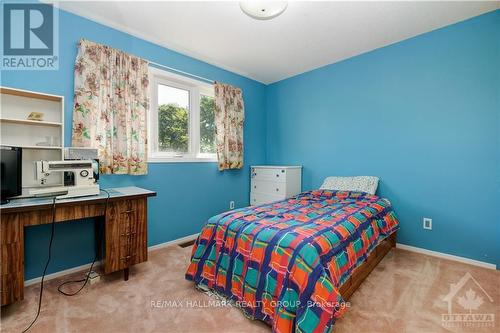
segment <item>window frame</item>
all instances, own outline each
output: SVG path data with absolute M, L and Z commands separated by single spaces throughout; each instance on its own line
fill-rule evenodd
M 147 118 L 148 132 L 148 163 L 208 162 L 217 162 L 217 153 L 200 153 L 200 113 L 201 95 L 214 97 L 214 90 L 211 84 L 176 74 L 150 66 L 149 71 L 151 84 L 150 89 L 151 100 L 149 114 Z M 189 91 L 188 136 L 188 153 L 177 153 L 162 152 L 158 151 L 158 85 L 162 84 L 175 88 Z

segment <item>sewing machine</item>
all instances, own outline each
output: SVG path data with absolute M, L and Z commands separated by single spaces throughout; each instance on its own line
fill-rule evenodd
M 52 172 L 71 172 L 74 176 L 74 184 L 69 186 L 43 187 L 29 190 L 29 194 L 33 196 L 57 196 L 57 199 L 61 199 L 94 195 L 98 195 L 100 192 L 99 186 L 94 178 L 93 171 L 93 160 L 64 160 L 62 161 L 35 161 L 35 178 L 41 186 L 46 185 L 46 179 Z

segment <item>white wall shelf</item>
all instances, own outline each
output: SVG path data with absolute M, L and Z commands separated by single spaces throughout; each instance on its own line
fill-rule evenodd
M 23 196 L 26 189 L 39 186 L 34 175 L 34 162 L 38 160 L 62 160 L 64 143 L 64 97 L 48 94 L 12 88 L 6 87 L 0 87 L 1 106 L 0 125 L 0 145 L 19 147 L 23 148 L 22 173 Z M 61 185 L 63 181 L 63 174 L 53 174 L 48 177 L 47 185 Z M 31 112 L 43 112 L 43 121 L 31 120 L 27 119 Z
M 38 121 L 34 120 L 22 119 L 2 118 L 0 118 L 0 122 L 4 123 L 21 124 L 31 125 L 44 126 L 48 126 L 57 127 L 62 126 L 62 123 L 56 122 Z
M 11 144 L 7 142 L 3 142 L 2 140 L 2 145 L 8 146 L 12 146 L 19 147 L 25 149 L 30 149 L 53 150 L 62 150 L 63 148 L 64 147 L 56 146 L 37 146 L 21 145 L 13 143 Z

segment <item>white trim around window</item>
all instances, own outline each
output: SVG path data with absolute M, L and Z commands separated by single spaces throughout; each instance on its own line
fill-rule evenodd
M 202 162 L 217 162 L 217 157 L 215 153 L 200 153 L 200 101 L 201 95 L 214 97 L 214 89 L 211 84 L 189 78 L 159 69 L 150 67 L 151 95 L 150 111 L 148 118 L 148 163 L 155 163 Z M 164 85 L 189 91 L 188 137 L 188 152 L 184 153 L 172 153 L 159 151 L 158 134 L 158 85 Z

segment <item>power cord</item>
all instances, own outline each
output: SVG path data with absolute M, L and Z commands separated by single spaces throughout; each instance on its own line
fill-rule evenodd
M 99 239 L 96 240 L 97 244 L 94 258 L 88 272 L 87 271 L 85 278 L 77 280 L 69 280 L 62 283 L 58 286 L 58 291 L 62 294 L 66 296 L 74 296 L 77 294 L 87 285 L 90 278 L 90 275 L 96 262 L 98 258 L 99 252 L 97 249 L 98 246 L 101 246 L 102 242 L 102 236 L 100 232 L 98 233 Z M 72 293 L 63 291 L 62 287 L 69 284 L 81 283 L 83 282 L 82 286 L 76 291 Z M 108 205 L 110 194 L 107 190 L 100 189 L 107 194 L 104 211 L 104 216 L 106 217 Z
M 55 227 L 56 204 L 56 197 L 52 197 L 52 212 L 51 233 L 49 243 L 48 252 L 48 256 L 43 272 L 40 284 L 40 288 L 38 304 L 37 312 L 35 317 L 33 320 L 25 330 L 23 330 L 23 333 L 27 332 L 30 328 L 34 325 L 38 318 L 41 310 L 41 306 L 42 302 L 44 285 L 44 280 L 48 266 L 51 260 L 51 255 L 53 239 L 54 239 Z
M 31 329 L 37 320 L 40 314 L 43 295 L 44 284 L 44 280 L 48 266 L 51 260 L 52 246 L 55 232 L 56 208 L 56 198 L 55 195 L 52 199 L 52 212 L 51 233 L 49 243 L 48 252 L 48 256 L 47 261 L 45 265 L 40 284 L 40 288 L 38 304 L 36 316 L 26 329 L 21 332 L 25 333 Z M 97 258 L 99 251 L 96 250 L 95 256 L 88 273 L 87 274 L 85 279 L 74 281 L 67 281 L 58 286 L 58 291 L 67 296 L 73 296 L 80 292 L 85 286 L 88 282 L 90 275 Z M 74 293 L 68 293 L 64 292 L 60 289 L 63 285 L 78 282 L 85 282 L 80 289 Z M 107 190 L 100 189 L 107 194 L 104 212 L 104 216 L 106 216 L 110 194 Z M 101 240 L 98 241 L 98 246 L 101 246 Z

